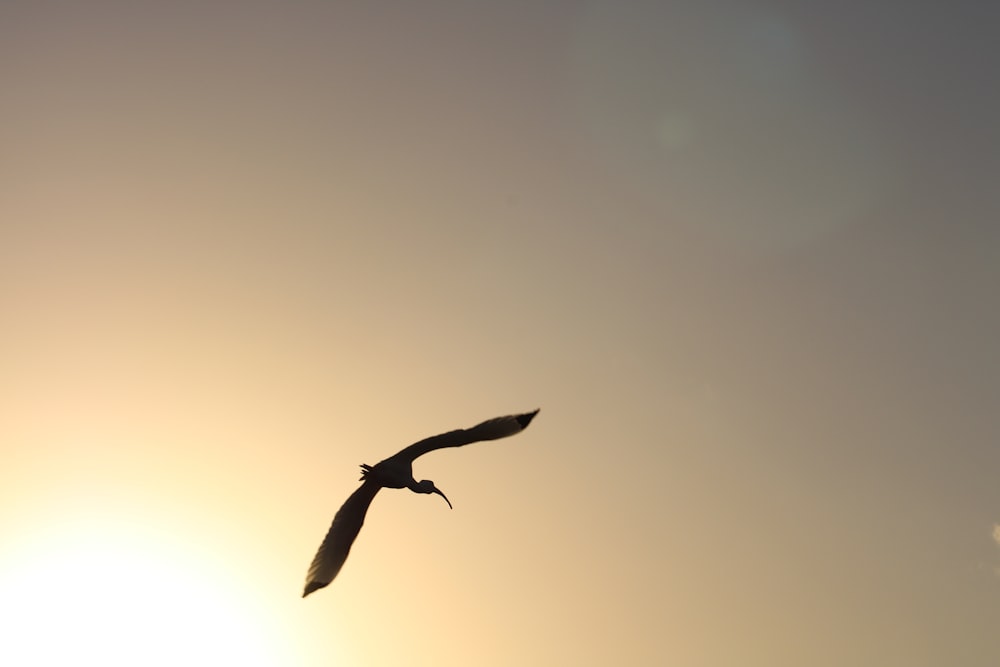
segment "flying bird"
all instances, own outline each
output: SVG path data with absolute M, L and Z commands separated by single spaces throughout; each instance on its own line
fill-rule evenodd
M 381 488 L 408 488 L 415 493 L 440 495 L 452 507 L 447 497 L 429 480 L 415 481 L 412 471 L 412 463 L 419 456 L 438 449 L 463 446 L 474 442 L 499 439 L 519 433 L 528 426 L 539 410 L 526 413 L 499 417 L 485 421 L 471 428 L 455 430 L 421 440 L 373 466 L 362 464 L 361 486 L 349 497 L 338 511 L 308 570 L 303 597 L 330 584 L 340 571 L 362 526 L 369 506 Z

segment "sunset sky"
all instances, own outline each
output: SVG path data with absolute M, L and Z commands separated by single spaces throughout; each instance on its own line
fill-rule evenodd
M 0 664 L 6 666 L 356 666 L 997 667 L 1000 647 L 1000 4 L 984 2 L 526 2 L 11 2 L 0 6 Z M 432 479 L 455 505 L 404 490 L 382 491 L 337 581 L 302 600 L 304 574 L 337 508 L 357 486 L 359 463 L 374 463 L 422 437 L 539 406 L 542 413 L 517 437 L 428 454 L 415 463 L 415 477 Z

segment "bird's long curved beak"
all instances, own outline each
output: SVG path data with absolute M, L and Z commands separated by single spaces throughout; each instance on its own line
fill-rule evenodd
M 434 486 L 433 491 L 433 492 L 439 495 L 443 498 L 444 498 L 450 509 L 453 509 L 452 505 L 444 493 L 435 487 Z

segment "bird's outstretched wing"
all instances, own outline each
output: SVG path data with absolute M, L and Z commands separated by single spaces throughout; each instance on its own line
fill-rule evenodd
M 348 498 L 336 514 L 331 526 L 309 568 L 302 598 L 330 584 L 337 575 L 347 558 L 351 547 L 361 528 L 369 506 L 381 487 L 376 482 L 366 481 Z
M 452 447 L 457 447 L 480 441 L 499 439 L 517 434 L 528 426 L 539 410 L 537 409 L 531 412 L 494 418 L 467 429 L 460 429 L 427 438 L 405 448 L 390 458 L 412 461 L 422 455 L 437 449 Z

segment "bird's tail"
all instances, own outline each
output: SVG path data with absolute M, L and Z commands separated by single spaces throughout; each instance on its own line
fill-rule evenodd
M 363 481 L 367 479 L 367 475 L 373 470 L 372 466 L 365 464 L 361 464 L 362 473 L 359 481 Z

